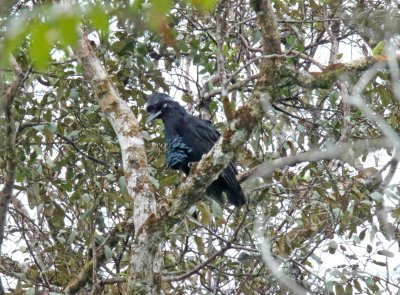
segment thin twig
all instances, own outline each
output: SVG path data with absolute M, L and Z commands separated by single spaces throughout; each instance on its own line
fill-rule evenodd
M 247 206 L 243 213 L 242 212 L 242 217 L 231 238 L 227 241 L 226 240 L 225 246 L 220 249 L 220 250 L 215 252 L 204 261 L 191 270 L 179 276 L 175 276 L 173 277 L 171 276 L 163 278 L 163 281 L 167 282 L 180 281 L 185 279 L 198 272 L 203 268 L 207 266 L 210 262 L 224 253 L 229 249 L 230 249 L 232 245 L 236 239 L 240 230 L 241 229 L 245 219 L 246 219 L 246 214 L 248 210 Z

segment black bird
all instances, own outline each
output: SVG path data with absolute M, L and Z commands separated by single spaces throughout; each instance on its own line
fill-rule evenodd
M 190 170 L 189 163 L 201 161 L 202 155 L 209 152 L 220 136 L 220 134 L 211 122 L 193 116 L 187 113 L 185 109 L 178 103 L 172 100 L 168 95 L 161 93 L 155 93 L 147 97 L 146 101 L 148 116 L 147 123 L 151 122 L 156 119 L 162 119 L 164 124 L 164 132 L 167 145 L 166 159 L 168 167 L 177 170 L 181 170 L 187 175 Z M 236 178 L 237 170 L 231 161 L 226 169 L 222 171 L 218 178 L 207 188 L 206 193 L 222 204 L 223 198 L 222 193 L 225 192 L 229 202 L 237 207 L 242 206 L 245 202 L 245 198 L 241 187 Z

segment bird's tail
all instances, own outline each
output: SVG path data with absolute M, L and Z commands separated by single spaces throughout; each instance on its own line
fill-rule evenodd
M 235 191 L 229 190 L 224 191 L 226 192 L 227 198 L 229 203 L 234 205 L 235 207 L 239 208 L 245 204 L 245 197 L 243 192 L 240 186 L 239 185 L 239 189 Z
M 215 180 L 206 190 L 206 194 L 211 197 L 215 200 L 221 204 L 223 204 L 223 198 L 222 194 L 223 190 L 223 186 L 222 186 L 216 181 Z
M 229 203 L 233 205 L 238 208 L 239 208 L 246 203 L 244 194 L 239 184 L 237 185 L 236 190 L 228 189 L 227 190 L 226 186 L 217 181 L 215 181 L 207 188 L 206 193 L 214 199 L 221 204 L 223 204 L 223 192 L 225 192 Z

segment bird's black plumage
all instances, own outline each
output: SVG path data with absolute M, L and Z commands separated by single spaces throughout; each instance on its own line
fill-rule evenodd
M 172 100 L 168 95 L 160 93 L 155 93 L 147 97 L 146 103 L 149 114 L 147 122 L 150 122 L 156 119 L 162 119 L 164 123 L 164 132 L 167 145 L 167 153 L 166 158 L 168 167 L 182 171 L 187 175 L 190 170 L 189 163 L 200 161 L 203 154 L 208 153 L 221 135 L 211 122 L 193 116 L 187 113 L 185 109 L 178 103 Z M 241 187 L 236 178 L 237 170 L 231 161 L 226 169 L 222 171 L 219 177 L 207 188 L 206 192 L 219 202 L 223 201 L 222 193 L 225 192 L 230 203 L 238 207 L 242 206 L 245 202 L 245 198 Z

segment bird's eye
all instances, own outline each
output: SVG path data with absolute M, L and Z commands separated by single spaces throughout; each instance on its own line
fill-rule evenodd
M 167 103 L 164 103 L 163 106 L 163 108 L 166 108 L 167 107 Z

